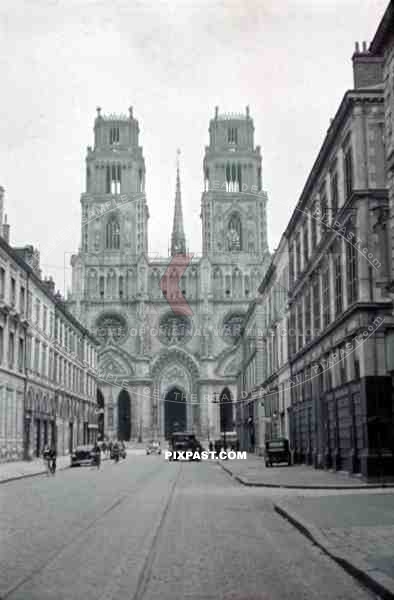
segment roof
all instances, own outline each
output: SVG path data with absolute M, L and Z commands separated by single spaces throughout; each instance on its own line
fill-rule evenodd
M 322 171 L 326 167 L 326 162 L 330 157 L 331 150 L 342 130 L 343 122 L 347 117 L 355 102 L 366 100 L 366 101 L 375 100 L 383 102 L 383 85 L 371 88 L 356 90 L 348 90 L 345 94 L 339 107 L 331 123 L 305 184 L 298 201 L 283 235 L 289 237 L 301 213 L 300 209 L 308 202 L 310 195 L 314 188 Z
M 389 4 L 378 26 L 378 28 L 372 41 L 369 49 L 371 53 L 376 54 L 382 54 L 385 46 L 390 38 L 394 40 L 394 0 L 390 0 Z
M 82 324 L 64 305 L 64 300 L 60 299 L 50 292 L 45 284 L 34 271 L 5 240 L 1 235 L 0 237 L 0 246 L 29 276 L 40 289 L 53 303 L 55 307 L 63 313 L 65 317 L 87 337 L 97 345 L 100 343 L 98 341 L 89 330 L 85 328 Z

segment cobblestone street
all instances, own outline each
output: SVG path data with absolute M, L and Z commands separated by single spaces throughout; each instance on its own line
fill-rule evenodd
M 301 491 L 248 488 L 232 480 L 215 462 L 169 464 L 164 458 L 129 454 L 126 460 L 117 465 L 107 460 L 99 471 L 91 467 L 59 471 L 54 478 L 36 477 L 3 484 L 0 489 L 2 506 L 0 528 L 2 542 L 0 558 L 0 598 L 16 600 L 42 600 L 58 598 L 65 600 L 153 599 L 160 598 L 278 600 L 298 598 L 335 599 L 359 599 L 375 597 L 298 532 L 294 527 L 274 511 L 274 502 L 298 498 L 303 503 L 305 495 L 330 500 L 335 491 Z M 365 499 L 372 491 L 361 492 Z

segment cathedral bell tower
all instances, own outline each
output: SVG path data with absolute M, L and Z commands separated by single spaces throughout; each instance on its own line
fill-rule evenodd
M 86 192 L 81 195 L 82 213 L 82 226 L 81 233 L 83 253 L 131 253 L 135 256 L 147 252 L 147 221 L 149 216 L 145 196 L 145 166 L 142 149 L 139 145 L 139 123 L 133 116 L 133 111 L 130 106 L 128 115 L 101 115 L 101 109 L 97 107 L 97 115 L 94 125 L 94 147 L 88 147 L 86 161 Z
M 204 176 L 204 189 L 201 207 L 203 255 L 212 255 L 232 252 L 255 254 L 264 257 L 268 254 L 266 211 L 267 196 L 262 189 L 261 155 L 259 146 L 254 147 L 254 125 L 247 106 L 245 114 L 230 113 L 220 114 L 216 106 L 214 118 L 210 120 L 209 133 L 209 144 L 206 148 L 203 166 Z

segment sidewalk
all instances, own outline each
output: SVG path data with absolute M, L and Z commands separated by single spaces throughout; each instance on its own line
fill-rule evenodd
M 247 486 L 283 488 L 312 489 L 359 489 L 389 487 L 394 487 L 394 481 L 388 483 L 386 482 L 366 483 L 361 479 L 342 472 L 332 472 L 314 468 L 310 466 L 302 465 L 265 467 L 264 458 L 249 454 L 246 460 L 234 460 L 218 461 L 222 468 L 240 483 Z
M 29 461 L 14 461 L 0 464 L 0 484 L 22 478 L 38 476 L 39 475 L 46 474 L 47 471 L 42 458 Z M 70 455 L 65 456 L 57 456 L 57 471 L 70 467 Z
M 296 497 L 275 503 L 275 510 L 289 521 L 333 559 L 354 576 L 383 598 L 394 598 L 394 492 L 374 494 L 355 494 L 314 497 Z

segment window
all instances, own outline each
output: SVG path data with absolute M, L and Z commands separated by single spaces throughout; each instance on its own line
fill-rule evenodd
M 308 220 L 305 220 L 303 227 L 303 253 L 305 264 L 309 257 L 309 235 Z
M 342 312 L 343 308 L 343 296 L 342 273 L 342 257 L 340 251 L 339 251 L 341 247 L 339 243 L 337 246 L 337 251 L 334 256 L 334 267 L 335 289 L 335 315 L 338 316 Z
M 46 306 L 44 306 L 43 309 L 43 322 L 42 329 L 43 327 L 43 332 L 46 333 L 47 327 L 47 318 L 48 310 Z
M 227 234 L 227 249 L 233 252 L 242 250 L 242 231 L 241 220 L 238 214 L 232 214 L 230 218 L 228 223 Z
M 318 219 L 316 207 L 316 203 L 312 208 L 312 214 L 310 218 L 311 226 L 311 251 L 312 251 L 316 248 L 317 242 L 317 227 Z
M 320 208 L 321 230 L 321 235 L 323 235 L 328 228 L 327 225 L 329 223 L 328 214 L 328 208 L 327 197 L 324 189 L 323 187 L 320 193 Z
M 310 289 L 308 285 L 305 293 L 304 302 L 304 314 L 305 336 L 305 343 L 309 342 L 313 336 L 311 330 L 311 298 Z
M 119 194 L 121 190 L 120 191 L 121 183 L 121 164 L 110 164 L 112 165 L 107 165 L 106 170 L 106 193 L 115 194 Z
M 5 269 L 1 267 L 0 268 L 0 298 L 4 298 L 5 292 Z
M 28 292 L 27 303 L 27 316 L 30 321 L 32 317 L 32 308 L 33 300 L 32 293 L 30 292 Z
M 119 223 L 115 217 L 111 217 L 106 225 L 106 249 L 120 249 L 120 227 Z
M 300 231 L 299 231 L 296 236 L 296 277 L 300 277 L 299 276 L 301 272 L 301 235 Z
M 228 128 L 228 143 L 231 144 L 238 144 L 238 129 L 233 127 L 232 128 Z
M 34 352 L 34 370 L 37 374 L 39 372 L 40 364 L 40 341 L 38 340 L 35 341 Z
M 3 357 L 4 351 L 4 332 L 3 327 L 0 327 L 0 364 L 2 364 L 4 356 Z
M 28 335 L 26 339 L 26 367 L 29 371 L 31 369 L 31 365 L 32 345 L 32 339 L 30 335 Z
M 111 127 L 110 130 L 109 135 L 110 133 L 110 145 L 117 144 L 119 143 L 120 139 L 120 134 L 119 127 Z
M 13 369 L 14 367 L 15 347 L 14 348 L 15 342 L 14 332 L 10 332 L 9 335 L 8 356 L 8 364 L 10 369 Z
M 37 374 L 39 373 L 40 357 L 40 342 L 39 340 L 35 340 L 35 344 L 34 361 L 34 370 Z
M 23 372 L 24 360 L 24 342 L 23 338 L 19 338 L 18 353 L 18 368 L 19 372 Z
M 296 313 L 294 304 L 291 308 L 290 312 L 288 332 L 289 344 L 289 351 L 290 355 L 291 355 L 295 354 L 296 350 Z M 264 352 L 264 357 L 266 357 L 266 355 Z
M 303 346 L 303 336 L 304 332 L 303 327 L 303 319 L 302 300 L 301 297 L 298 301 L 297 310 L 297 350 L 300 350 Z
M 289 282 L 290 286 L 292 286 L 294 282 L 294 252 L 293 245 L 292 243 L 290 248 L 289 255 Z
M 348 305 L 350 305 L 357 301 L 358 297 L 358 262 L 357 251 L 355 247 L 350 240 L 346 245 L 346 261 L 347 283 L 347 297 Z
M 338 175 L 336 170 L 331 172 L 331 180 L 330 184 L 331 192 L 331 198 L 332 218 L 334 219 L 338 210 L 338 201 L 339 197 L 338 190 Z
M 36 311 L 35 316 L 36 324 L 39 325 L 40 317 L 40 301 L 38 298 L 36 301 L 36 305 L 35 309 Z
M 22 316 L 24 316 L 25 312 L 25 287 L 23 286 L 20 287 L 20 292 L 19 301 L 20 309 L 19 309 Z
M 47 346 L 43 346 L 42 353 L 42 364 L 41 368 L 42 376 L 45 377 L 47 376 Z
M 330 323 L 330 282 L 329 265 L 328 260 L 324 266 L 322 273 L 322 283 L 323 317 L 323 328 L 327 327 Z
M 16 282 L 15 278 L 11 277 L 11 302 L 12 306 L 15 306 L 16 302 Z
M 345 151 L 344 158 L 344 177 L 345 197 L 346 199 L 350 197 L 352 193 L 353 189 L 353 161 L 351 148 L 350 147 Z
M 359 380 L 360 378 L 360 364 L 359 360 L 355 355 L 354 357 L 354 378 L 355 380 Z M 354 356 L 354 353 L 353 354 Z
M 347 381 L 347 353 L 345 347 L 346 346 L 344 346 L 340 348 L 339 357 L 339 368 L 340 384 L 345 384 Z
M 241 163 L 234 164 L 227 163 L 226 168 L 226 192 L 237 192 L 241 191 L 242 187 L 242 174 Z
M 318 271 L 314 273 L 313 280 L 313 329 L 314 327 L 313 335 L 318 336 L 321 328 L 321 310 L 320 287 L 320 272 Z

